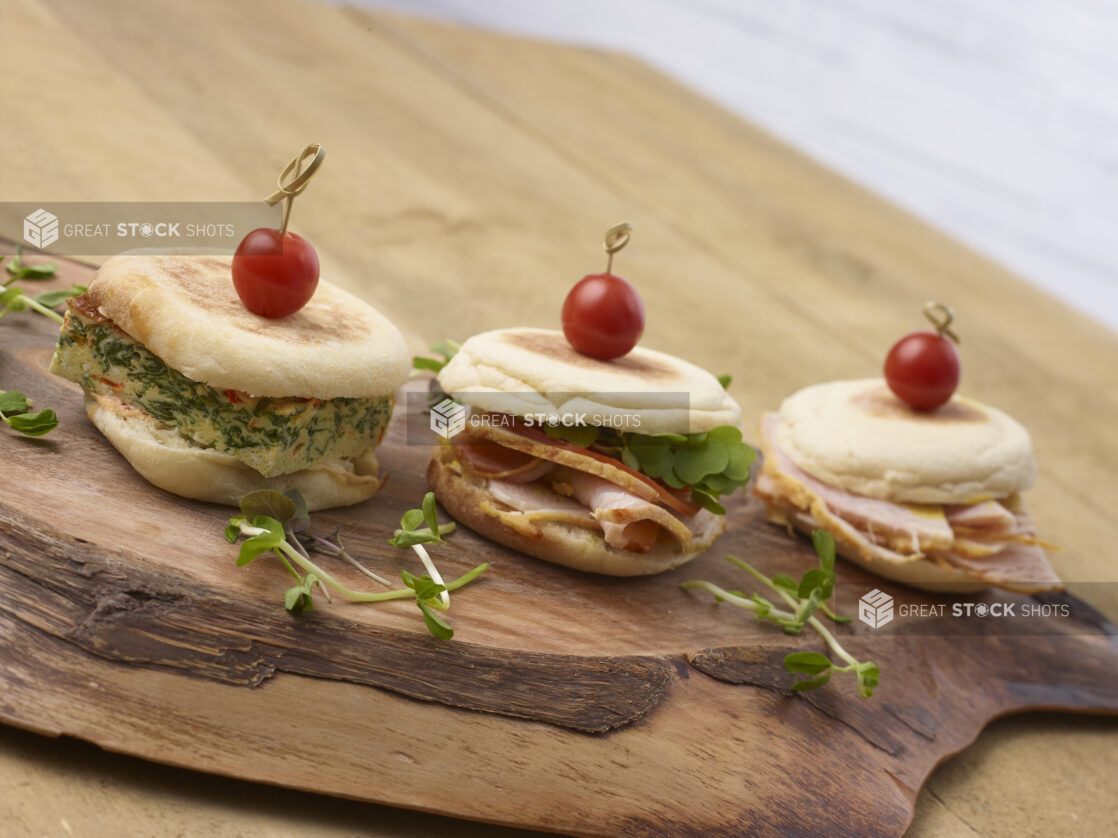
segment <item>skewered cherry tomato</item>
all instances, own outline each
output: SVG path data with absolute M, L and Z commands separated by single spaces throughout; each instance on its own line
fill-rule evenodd
M 634 348 L 643 333 L 645 318 L 643 303 L 636 289 L 624 279 L 610 273 L 588 275 L 578 282 L 567 295 L 562 310 L 563 331 L 570 344 L 579 352 L 598 359 L 607 360 L 622 357 Z
M 319 261 L 314 247 L 304 238 L 291 232 L 281 233 L 277 229 L 259 228 L 249 233 L 240 244 L 233 258 L 232 271 L 234 285 L 242 302 L 253 313 L 270 318 L 284 318 L 300 310 L 313 296 L 319 280 Z
M 928 411 L 936 409 L 948 401 L 957 388 L 960 376 L 960 362 L 954 346 L 950 340 L 936 333 L 924 331 L 907 335 L 894 345 L 887 356 L 884 367 L 885 378 L 890 389 L 901 399 L 917 410 Z

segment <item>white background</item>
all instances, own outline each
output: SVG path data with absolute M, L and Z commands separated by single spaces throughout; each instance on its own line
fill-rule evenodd
M 535 37 L 628 52 L 638 56 L 858 182 L 900 204 L 1118 331 L 1118 0 L 356 0 L 365 4 Z

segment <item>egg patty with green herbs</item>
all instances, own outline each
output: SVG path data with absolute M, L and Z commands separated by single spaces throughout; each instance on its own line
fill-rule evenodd
M 190 379 L 165 364 L 159 357 L 109 322 L 99 322 L 81 310 L 83 301 L 78 299 L 66 313 L 51 371 L 79 384 L 87 391 L 117 398 L 178 431 L 201 446 L 229 453 L 267 477 L 298 471 L 330 458 L 352 456 L 381 440 L 392 411 L 391 397 L 318 399 L 293 397 L 281 398 L 256 397 L 231 389 L 222 391 Z

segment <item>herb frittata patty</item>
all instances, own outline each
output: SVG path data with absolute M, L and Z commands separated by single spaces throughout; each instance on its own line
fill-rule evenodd
M 236 390 L 220 391 L 184 376 L 109 321 L 99 322 L 72 307 L 67 311 L 50 370 L 81 385 L 87 392 L 109 394 L 174 428 L 198 445 L 231 454 L 266 477 L 290 473 L 336 457 L 351 457 L 379 442 L 387 426 L 393 406 L 392 397 L 315 399 L 254 397 Z

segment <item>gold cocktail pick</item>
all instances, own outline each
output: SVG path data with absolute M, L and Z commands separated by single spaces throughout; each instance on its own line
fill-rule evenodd
M 270 206 L 285 200 L 281 231 L 281 236 L 286 233 L 294 198 L 302 193 L 325 159 L 325 149 L 318 143 L 310 143 L 282 169 L 277 181 L 278 189 L 264 200 Z M 309 159 L 307 166 L 304 170 L 302 165 Z M 290 175 L 290 180 L 285 182 Z
M 960 337 L 949 327 L 954 319 L 954 311 L 949 307 L 938 302 L 928 301 L 923 308 L 923 313 L 936 329 L 937 334 L 941 337 L 945 336 L 956 344 L 961 344 Z
M 605 232 L 604 239 L 604 248 L 608 255 L 606 274 L 611 274 L 612 264 L 614 254 L 624 248 L 630 240 L 631 233 L 633 228 L 631 224 L 627 222 L 623 222 L 610 228 Z

